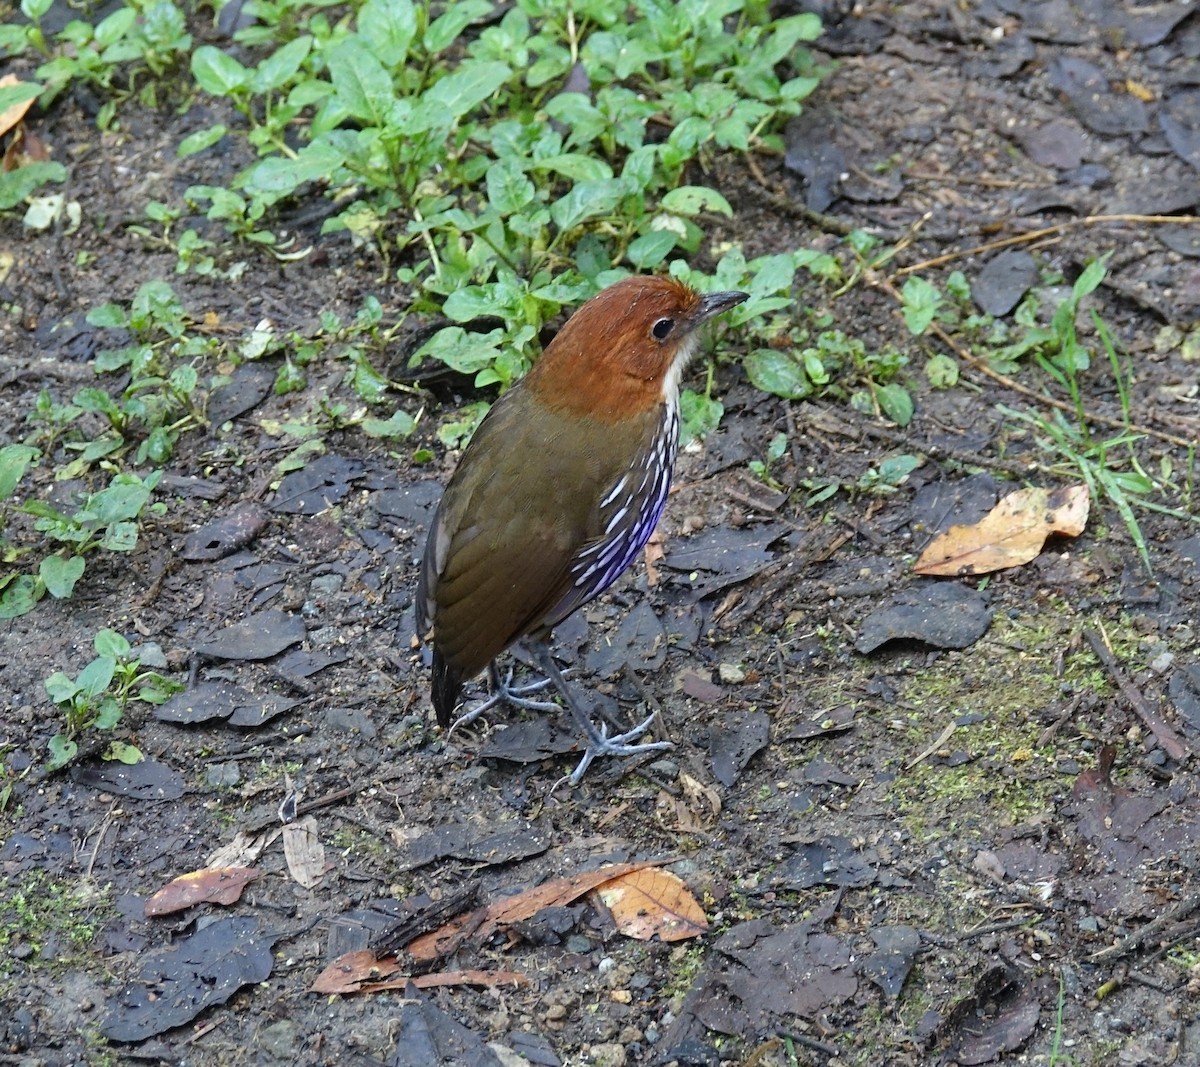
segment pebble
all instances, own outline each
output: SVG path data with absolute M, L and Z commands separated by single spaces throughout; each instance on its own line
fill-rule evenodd
M 210 765 L 207 769 L 205 777 L 208 785 L 214 787 L 229 787 L 237 785 L 241 779 L 240 767 L 237 761 L 230 761 Z
M 309 639 L 314 647 L 328 647 L 337 643 L 341 632 L 337 626 L 326 626 L 313 631 L 309 635 Z
M 342 575 L 335 573 L 328 573 L 315 577 L 310 584 L 310 589 L 313 596 L 327 596 L 332 595 L 340 591 L 344 583 L 344 579 Z
M 586 936 L 579 934 L 572 934 L 566 940 L 565 947 L 568 952 L 584 955 L 588 953 L 592 950 L 592 942 Z
M 623 1067 L 627 1062 L 627 1053 L 625 1047 L 618 1043 L 617 1042 L 593 1045 L 590 1050 L 589 1061 L 599 1067 Z
M 741 667 L 736 664 L 728 663 L 723 663 L 718 666 L 718 671 L 721 681 L 727 684 L 738 684 L 744 682 L 746 677 L 745 671 Z
M 134 648 L 131 653 L 136 657 L 143 668 L 154 670 L 168 670 L 170 666 L 162 647 L 157 642 L 147 642 Z

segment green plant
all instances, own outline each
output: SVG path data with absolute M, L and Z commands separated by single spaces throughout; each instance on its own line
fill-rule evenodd
M 10 572 L 0 578 L 0 618 L 12 618 L 29 612 L 47 592 L 56 598 L 68 598 L 85 570 L 85 555 L 98 549 L 128 553 L 137 546 L 139 521 L 146 512 L 161 514 L 166 505 L 148 503 L 162 472 L 156 470 L 143 480 L 133 473 L 116 473 L 107 487 L 89 495 L 78 508 L 66 513 L 38 499 L 27 499 L 18 510 L 36 518 L 35 530 L 49 540 L 59 542 L 63 547 L 42 557 L 33 573 Z M 25 445 L 12 445 L 0 450 L 0 504 L 11 495 L 38 451 Z M 5 563 L 12 563 L 32 550 L 0 542 Z
M 876 467 L 869 468 L 852 483 L 845 483 L 838 479 L 803 479 L 798 484 L 810 492 L 805 505 L 812 507 L 829 499 L 839 491 L 845 489 L 852 493 L 863 492 L 871 495 L 884 496 L 894 494 L 913 471 L 924 461 L 919 457 L 908 454 L 896 454 L 885 457 Z
M 79 454 L 64 470 L 63 477 L 78 477 L 99 460 L 121 456 L 131 449 L 134 463 L 166 463 L 182 431 L 203 424 L 203 391 L 199 386 L 198 362 L 215 351 L 215 342 L 188 332 L 189 320 L 171 287 L 157 280 L 142 284 L 128 309 L 112 302 L 89 311 L 88 322 L 95 326 L 123 330 L 133 334 L 133 343 L 119 348 L 102 350 L 95 359 L 95 369 L 100 374 L 123 370 L 129 372 L 129 382 L 117 395 L 96 385 L 79 389 L 69 403 L 60 403 L 43 390 L 28 420 L 43 427 L 38 442 L 48 450 L 64 435 L 69 435 L 64 447 Z M 77 428 L 82 416 L 100 416 L 106 424 L 104 431 L 83 433 Z
M 90 85 L 111 97 L 101 105 L 96 122 L 103 130 L 112 124 L 120 102 L 136 94 L 145 106 L 155 106 L 162 76 L 180 68 L 193 43 L 182 10 L 169 0 L 128 0 L 95 25 L 80 19 L 71 20 L 50 40 L 42 29 L 42 20 L 53 0 L 22 0 L 21 11 L 31 21 L 26 25 L 7 25 L 0 33 L 0 51 L 12 54 L 33 49 L 47 60 L 38 68 L 37 77 L 46 84 L 41 103 L 48 104 L 69 85 L 81 83 Z
M 64 728 L 50 739 L 47 769 L 52 771 L 63 767 L 75 757 L 79 748 L 75 739 L 87 730 L 112 731 L 118 726 L 129 703 L 136 700 L 160 705 L 183 686 L 153 671 L 143 670 L 128 641 L 121 634 L 105 628 L 97 633 L 93 641 L 96 656 L 73 678 L 60 671 L 45 679 L 45 690 L 64 716 Z M 135 764 L 143 757 L 132 745 L 114 740 L 107 747 L 104 758 Z
M 781 489 L 780 484 L 770 475 L 770 469 L 783 456 L 787 449 L 789 441 L 786 432 L 777 432 L 772 438 L 767 447 L 764 460 L 749 460 L 748 465 L 749 469 L 761 480 L 766 484 L 775 489 Z

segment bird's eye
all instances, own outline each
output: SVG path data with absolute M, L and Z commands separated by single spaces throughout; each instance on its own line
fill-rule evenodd
M 652 328 L 652 333 L 655 338 L 661 341 L 665 339 L 670 334 L 674 327 L 675 321 L 670 318 L 664 317 L 656 321 Z

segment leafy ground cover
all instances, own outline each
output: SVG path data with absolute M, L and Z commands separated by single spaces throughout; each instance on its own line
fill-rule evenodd
M 170 3 L 112 3 L 92 12 L 28 0 L 0 28 L 6 165 L 0 176 L 0 630 L 5 703 L 0 725 L 0 1052 L 21 1062 L 115 1062 L 123 1055 L 218 1062 L 847 1063 L 1186 1063 L 1200 1039 L 1186 1005 L 1194 984 L 1200 680 L 1195 629 L 1198 295 L 1194 67 L 1200 31 L 1186 11 L 1130 21 L 1116 5 L 1093 4 L 1086 25 L 1060 9 L 865 7 L 846 17 L 758 3 L 249 3 L 195 11 Z M 410 614 L 414 567 L 437 488 L 490 399 L 526 369 L 570 308 L 624 272 L 653 270 L 752 295 L 708 340 L 685 382 L 685 451 L 661 537 L 620 587 L 559 633 L 562 656 L 620 719 L 659 709 L 669 759 L 601 768 L 576 790 L 551 790 L 575 743 L 566 725 L 500 713 L 476 733 L 445 737 L 431 726 Z M 974 563 L 1016 539 L 1012 520 L 985 544 L 963 542 L 1000 499 L 1029 484 L 1091 502 L 1081 536 L 1031 548 L 1029 564 L 967 579 L 915 577 L 913 563 L 940 532 Z M 399 919 L 439 906 L 480 923 L 431 956 L 415 942 L 389 977 L 378 963 Z M 205 866 L 256 869 L 228 899 L 164 917 L 146 902 L 169 881 Z M 634 889 L 679 922 L 638 929 L 597 867 L 649 860 L 669 866 Z M 330 984 L 328 965 L 370 947 L 366 971 Z M 426 991 L 360 986 L 414 973 Z

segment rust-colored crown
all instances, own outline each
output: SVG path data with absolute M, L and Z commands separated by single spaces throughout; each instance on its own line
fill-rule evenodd
M 602 422 L 617 422 L 654 407 L 677 392 L 679 376 L 695 348 L 697 328 L 713 316 L 747 298 L 745 293 L 733 292 L 702 295 L 684 283 L 669 277 L 633 276 L 608 287 L 581 307 L 561 329 L 525 380 L 526 386 L 544 406 Z

